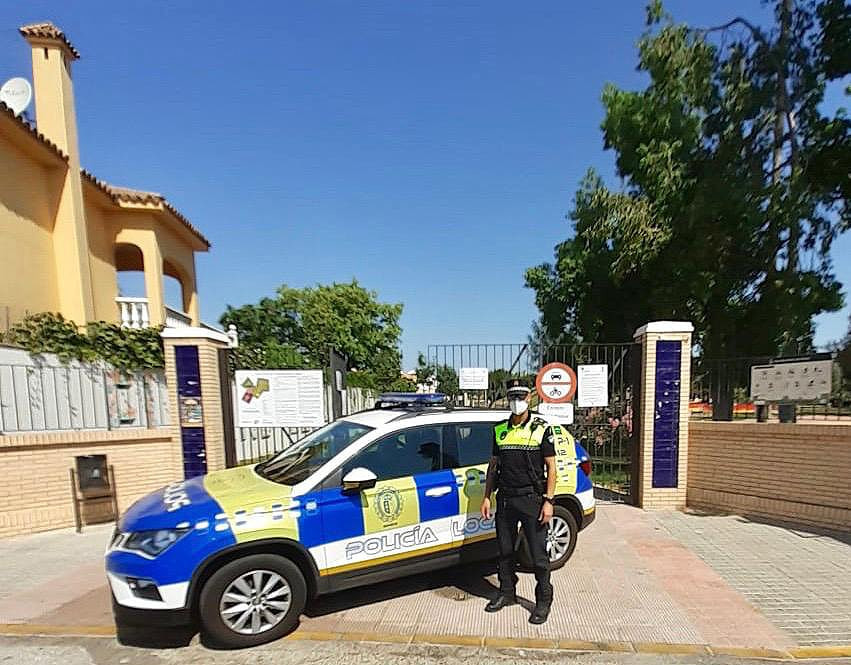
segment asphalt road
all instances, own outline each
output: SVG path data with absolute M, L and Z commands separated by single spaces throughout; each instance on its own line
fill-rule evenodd
M 0 665 L 289 665 L 313 664 L 332 665 L 456 665 L 485 662 L 503 665 L 531 665 L 569 662 L 579 665 L 706 665 L 755 665 L 766 661 L 747 660 L 697 655 L 682 655 L 587 653 L 551 651 L 481 649 L 473 647 L 441 647 L 425 645 L 402 645 L 348 642 L 331 642 L 285 641 L 241 651 L 213 651 L 195 642 L 188 647 L 177 649 L 144 649 L 122 646 L 111 638 L 73 637 L 0 637 Z M 850 663 L 849 659 L 817 661 L 821 663 Z

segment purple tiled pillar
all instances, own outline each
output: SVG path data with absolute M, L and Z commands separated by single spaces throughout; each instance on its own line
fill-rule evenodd
M 653 437 L 652 488 L 678 488 L 678 473 L 681 381 L 681 357 L 682 343 L 678 341 L 668 341 L 658 340 L 656 344 L 655 390 Z

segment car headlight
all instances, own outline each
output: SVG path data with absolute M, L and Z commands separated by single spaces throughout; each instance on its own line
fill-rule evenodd
M 136 550 L 144 553 L 150 556 L 158 556 L 190 531 L 190 528 L 173 528 L 171 529 L 164 529 L 134 532 L 130 533 L 122 545 L 122 549 L 129 550 Z

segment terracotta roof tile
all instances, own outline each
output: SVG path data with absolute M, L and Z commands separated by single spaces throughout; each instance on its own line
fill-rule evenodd
M 131 188 L 109 185 L 113 192 L 119 199 L 134 202 L 146 203 L 153 202 L 159 202 L 164 198 L 161 194 L 154 192 L 150 192 Z
M 47 138 L 34 127 L 19 116 L 16 115 L 13 110 L 4 103 L 0 101 L 0 113 L 4 113 L 16 122 L 22 129 L 26 131 L 34 138 L 38 140 L 49 148 L 60 157 L 67 162 L 68 156 L 55 144 Z
M 81 174 L 95 186 L 106 194 L 116 202 L 121 201 L 136 203 L 153 203 L 161 206 L 173 214 L 183 225 L 209 248 L 211 244 L 200 231 L 161 194 L 112 185 L 98 178 L 84 169 L 81 169 Z
M 19 28 L 19 32 L 26 38 L 52 39 L 60 41 L 64 44 L 75 59 L 80 59 L 80 54 L 67 38 L 63 31 L 50 22 L 39 23 L 26 25 Z

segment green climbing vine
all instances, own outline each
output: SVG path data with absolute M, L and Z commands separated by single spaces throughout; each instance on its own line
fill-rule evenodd
M 33 354 L 51 353 L 56 355 L 65 363 L 75 360 L 86 362 L 104 361 L 121 370 L 132 370 L 160 368 L 164 366 L 163 348 L 160 334 L 162 327 L 153 327 L 138 329 L 123 328 L 119 324 L 102 321 L 90 322 L 83 331 L 73 322 L 56 313 L 39 313 L 30 315 L 10 328 L 5 337 L 6 342 L 23 348 Z

